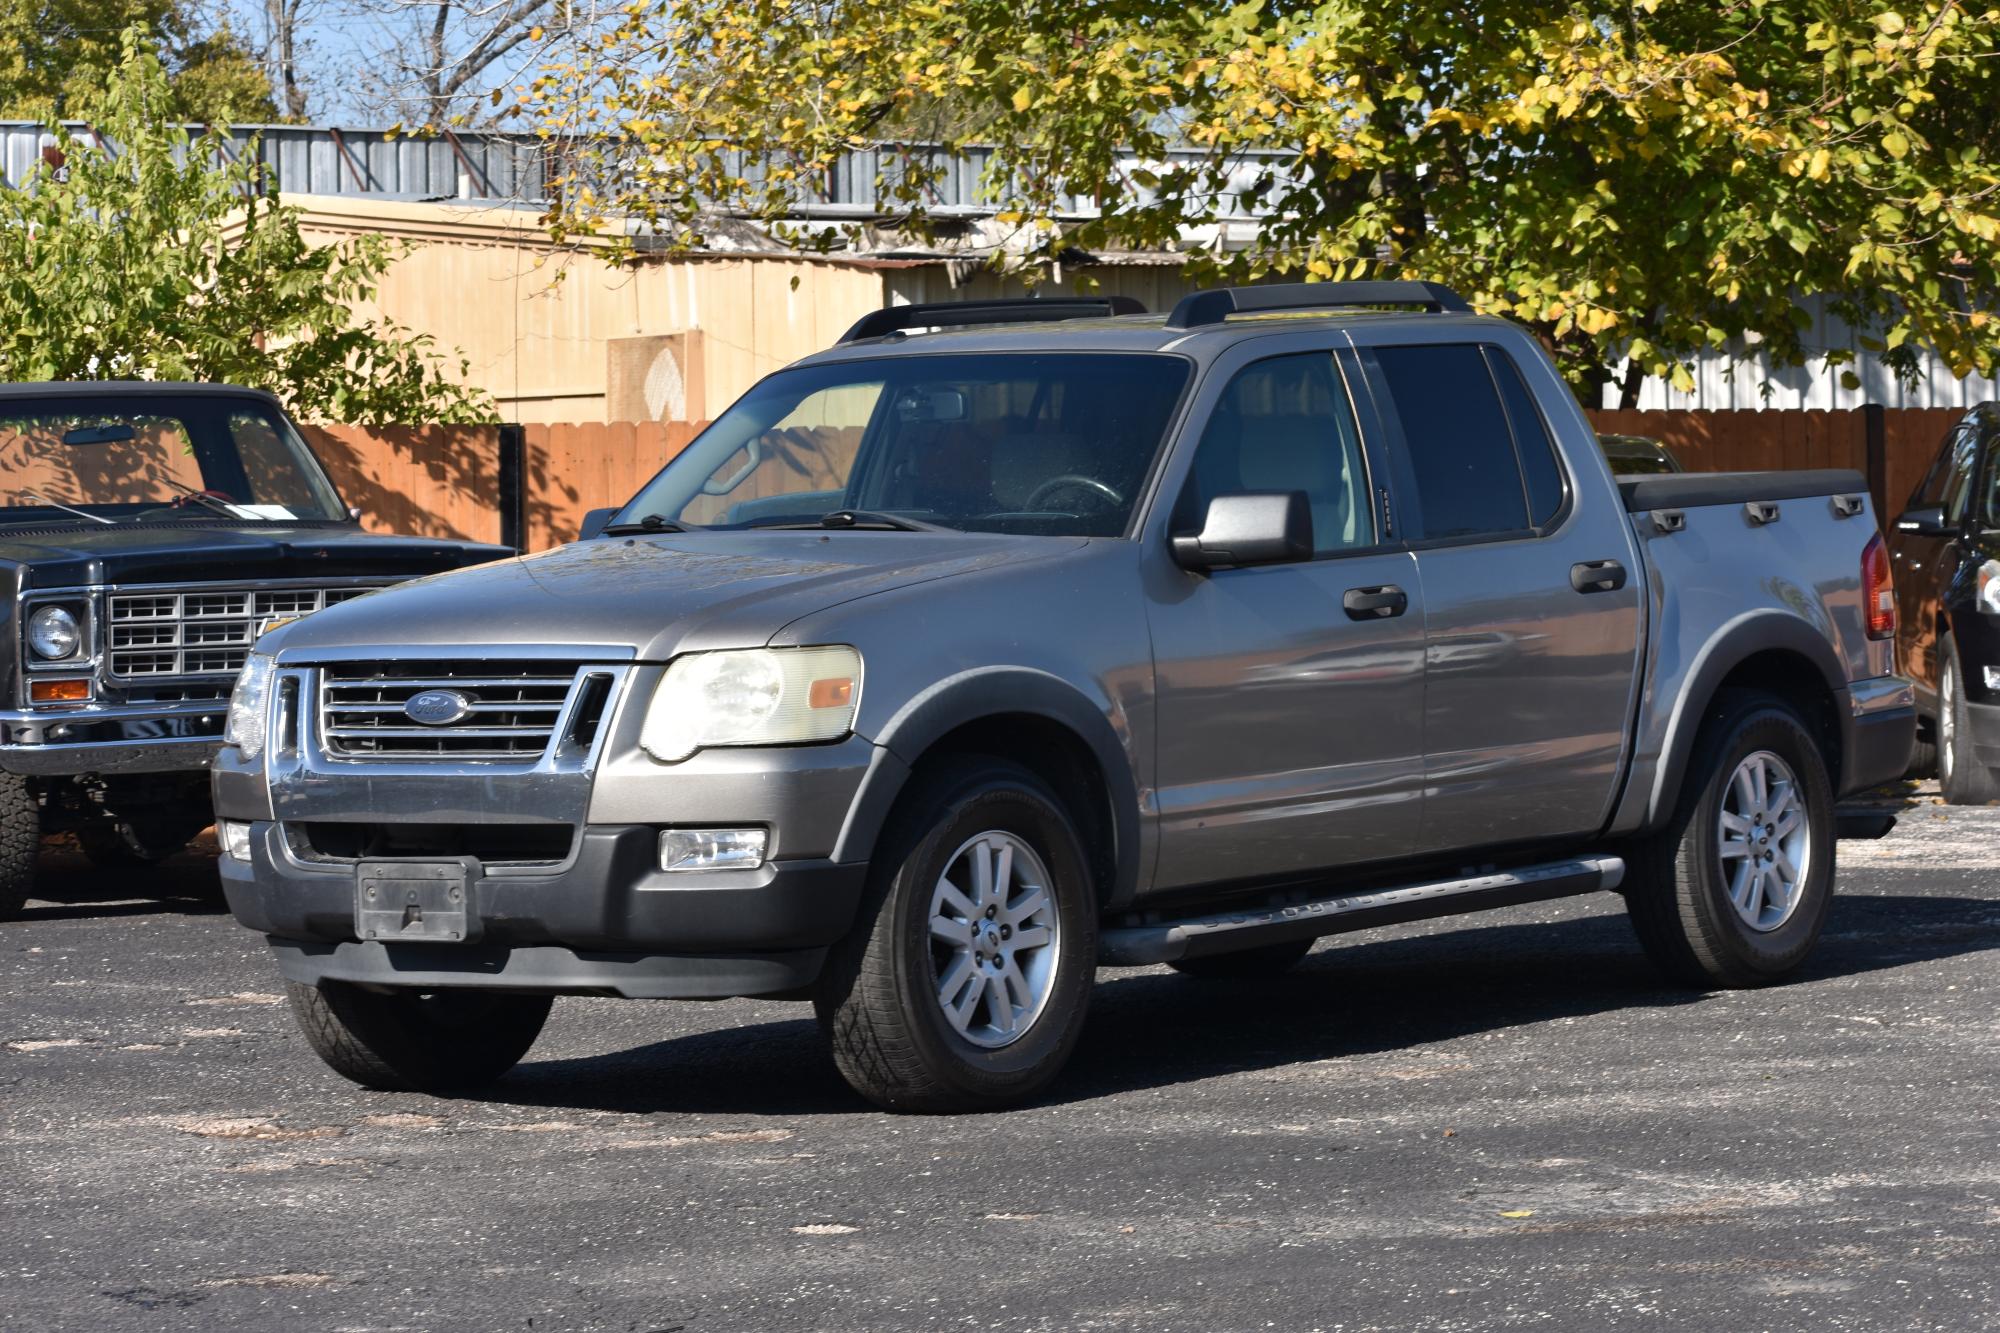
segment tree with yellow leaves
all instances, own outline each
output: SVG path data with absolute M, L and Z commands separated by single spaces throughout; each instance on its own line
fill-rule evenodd
M 1170 248 L 1247 201 L 1264 216 L 1248 250 L 1196 249 L 1187 261 L 1201 279 L 1416 277 L 1440 280 L 1535 329 L 1590 400 L 1610 382 L 1630 404 L 1647 375 L 1686 385 L 1693 356 L 1740 338 L 1761 342 L 1779 365 L 1806 363 L 1800 294 L 1823 294 L 1904 370 L 1930 348 L 1956 373 L 1994 373 L 2000 342 L 1989 306 L 2000 277 L 2000 12 L 1949 0 L 1338 0 L 1206 6 L 1156 0 L 641 0 L 527 91 L 528 111 L 572 150 L 550 225 L 560 234 L 636 217 L 666 246 L 694 246 L 718 212 L 779 222 L 844 153 L 882 143 L 880 192 L 907 229 L 927 233 L 931 187 L 956 151 L 993 144 L 985 191 L 1029 239 L 1010 262 L 1048 261 L 1110 245 Z M 1098 216 L 1065 216 L 1066 199 L 1101 200 Z

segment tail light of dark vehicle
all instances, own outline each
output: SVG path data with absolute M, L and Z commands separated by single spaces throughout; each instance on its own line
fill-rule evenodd
M 1897 621 L 1896 602 L 1888 553 L 1883 537 L 1878 533 L 1869 542 L 1862 555 L 1861 570 L 1866 612 L 1866 634 L 1869 639 L 1884 640 L 1894 637 Z

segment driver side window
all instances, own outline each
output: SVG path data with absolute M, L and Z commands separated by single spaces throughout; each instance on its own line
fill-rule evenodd
M 1174 510 L 1175 532 L 1199 530 L 1210 500 L 1220 495 L 1244 492 L 1305 491 L 1311 509 L 1316 556 L 1372 546 L 1377 542 L 1358 432 L 1330 352 L 1312 352 L 1262 360 L 1240 371 L 1219 397 L 1198 445 L 1189 479 Z

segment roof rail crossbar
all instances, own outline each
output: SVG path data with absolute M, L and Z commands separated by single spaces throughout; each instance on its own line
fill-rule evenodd
M 1144 304 L 1126 295 L 1087 298 L 1001 299 L 916 304 L 890 307 L 863 315 L 837 342 L 844 344 L 913 328 L 946 327 L 1146 314 Z
M 1380 280 L 1286 284 L 1218 289 L 1195 292 L 1179 300 L 1165 324 L 1169 330 L 1185 330 L 1222 323 L 1230 314 L 1383 305 L 1417 305 L 1432 313 L 1470 313 L 1470 304 L 1449 288 L 1429 281 Z

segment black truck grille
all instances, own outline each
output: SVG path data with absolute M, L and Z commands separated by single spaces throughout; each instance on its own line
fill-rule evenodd
M 609 676 L 587 673 L 580 662 L 482 660 L 337 664 L 319 669 L 319 735 L 328 756 L 352 760 L 508 760 L 532 763 L 550 750 L 573 690 L 583 690 L 569 730 L 586 745 L 608 697 Z M 410 710 L 411 701 L 428 694 L 445 694 L 458 713 L 445 721 L 425 722 Z
M 240 671 L 258 635 L 272 622 L 298 618 L 373 590 L 368 586 L 321 587 L 268 584 L 255 588 L 196 585 L 175 589 L 115 591 L 107 598 L 108 674 L 116 679 L 148 681 L 185 677 L 228 676 Z

